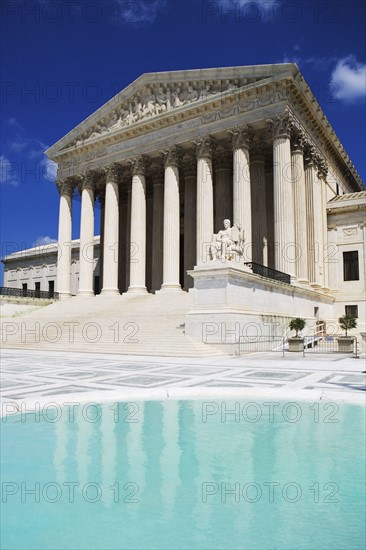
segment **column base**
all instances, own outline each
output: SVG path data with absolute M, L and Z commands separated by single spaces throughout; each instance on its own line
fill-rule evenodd
M 120 293 L 118 289 L 110 288 L 112 289 L 105 288 L 105 289 L 103 288 L 101 292 L 101 295 L 106 296 L 115 296 L 120 295 Z
M 321 289 L 321 285 L 318 283 L 312 282 L 311 281 L 310 286 L 316 290 L 320 290 Z
M 70 292 L 56 292 L 56 294 L 58 294 L 60 300 L 72 298 L 72 296 Z
M 146 287 L 134 286 L 130 286 L 127 291 L 128 293 L 143 294 L 147 294 L 147 289 Z
M 77 296 L 86 296 L 93 297 L 95 296 L 94 291 L 88 290 L 80 290 L 77 292 Z
M 309 280 L 300 278 L 298 278 L 297 281 L 300 284 L 305 286 L 309 286 L 310 284 Z
M 169 283 L 163 283 L 159 292 L 172 292 L 170 291 L 177 292 L 181 292 L 182 290 L 181 286 L 179 284 Z

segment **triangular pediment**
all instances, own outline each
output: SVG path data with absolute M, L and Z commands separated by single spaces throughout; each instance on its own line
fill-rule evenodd
M 240 90 L 261 84 L 266 81 L 294 73 L 298 68 L 293 64 L 275 64 L 238 67 L 233 67 L 153 73 L 145 73 L 72 130 L 46 152 L 49 158 L 55 159 L 65 151 L 93 143 L 108 134 L 112 135 L 159 117 L 164 117 L 180 110 L 198 106 L 220 97 L 228 96 Z

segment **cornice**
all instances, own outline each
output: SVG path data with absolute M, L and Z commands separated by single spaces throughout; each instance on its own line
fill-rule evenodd
M 290 64 L 282 67 L 282 72 L 270 77 L 262 77 L 257 81 L 240 88 L 214 94 L 203 101 L 192 102 L 140 121 L 126 128 L 112 130 L 83 144 L 57 150 L 57 146 L 66 143 L 66 138 L 79 135 L 82 130 L 88 127 L 100 117 L 103 108 L 100 109 L 47 151 L 48 155 L 60 164 L 61 176 L 63 165 L 85 163 L 89 161 L 99 162 L 106 154 L 107 147 L 171 126 L 200 117 L 202 125 L 215 121 L 219 110 L 221 118 L 235 116 L 235 109 L 238 114 L 255 110 L 268 105 L 282 104 L 289 107 L 295 119 L 295 129 L 303 133 L 313 142 L 317 151 L 321 151 L 335 167 L 335 171 L 342 175 L 349 190 L 364 189 L 361 179 L 327 119 L 301 74 L 295 65 Z M 151 84 L 147 76 L 136 81 L 140 86 Z M 123 91 L 114 99 L 132 97 Z M 209 74 L 199 71 L 194 74 L 198 81 L 198 77 Z M 189 75 L 183 71 L 174 75 Z M 109 109 L 113 105 L 108 101 Z M 175 82 L 169 82 L 172 87 Z

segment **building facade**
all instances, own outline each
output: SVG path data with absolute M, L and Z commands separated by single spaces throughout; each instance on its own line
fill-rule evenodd
M 59 165 L 57 184 L 60 192 L 58 292 L 64 296 L 70 295 L 70 249 L 72 218 L 72 197 L 76 188 L 81 194 L 80 246 L 81 250 L 79 293 L 93 295 L 93 265 L 89 259 L 94 240 L 94 201 L 99 199 L 102 209 L 101 246 L 102 293 L 143 292 L 149 290 L 189 288 L 193 283 L 186 272 L 205 259 L 206 248 L 226 217 L 242 226 L 246 245 L 246 260 L 272 267 L 316 288 L 329 290 L 329 275 L 324 259 L 326 239 L 326 202 L 341 192 L 362 191 L 362 182 L 295 64 L 278 65 L 228 68 L 143 75 L 49 149 L 46 154 Z
M 294 300 L 310 306 L 304 316 L 317 318 L 317 302 L 325 303 L 322 317 L 332 319 L 346 306 L 358 305 L 364 295 L 365 257 L 365 230 L 360 218 L 365 207 L 364 186 L 356 170 L 296 65 L 279 64 L 144 74 L 66 135 L 47 151 L 47 156 L 58 164 L 57 186 L 60 194 L 57 259 L 57 290 L 62 298 L 75 294 L 92 297 L 96 290 L 106 296 L 126 293 L 177 292 L 195 287 L 199 324 L 208 308 L 219 314 L 256 314 L 255 303 L 248 309 L 249 298 L 242 289 L 258 285 L 260 299 L 266 306 L 260 314 L 295 315 Z M 76 244 L 71 246 L 73 196 L 81 194 L 81 218 L 77 286 L 75 275 Z M 214 255 L 225 219 L 240 237 L 235 246 L 239 253 Z M 346 265 L 356 265 L 356 250 L 359 282 L 351 288 L 343 274 Z M 96 200 L 101 204 L 100 242 L 94 235 L 94 210 Z M 229 292 L 217 302 L 220 292 L 215 285 L 219 280 L 226 289 L 233 288 L 232 302 L 227 301 Z M 21 279 L 10 268 L 6 284 L 21 284 Z M 331 263 L 332 245 L 337 252 L 337 265 Z

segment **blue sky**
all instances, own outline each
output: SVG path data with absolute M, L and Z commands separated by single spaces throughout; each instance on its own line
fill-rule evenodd
M 58 195 L 54 182 L 55 171 L 44 155 L 44 151 L 80 122 L 144 72 L 241 65 L 296 62 L 364 181 L 366 181 L 365 150 L 365 5 L 364 1 L 291 0 L 213 0 L 207 1 L 151 0 L 1 0 L 0 5 L 1 37 L 1 146 L 0 169 L 1 225 L 1 255 L 57 239 L 58 211 Z M 74 207 L 73 238 L 79 237 L 80 202 Z M 99 211 L 96 215 L 96 233 L 99 233 Z

